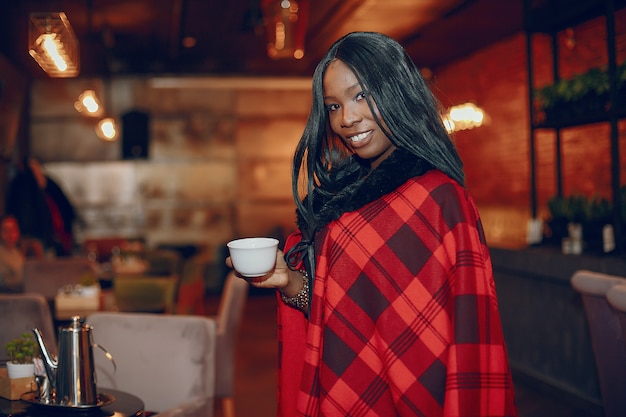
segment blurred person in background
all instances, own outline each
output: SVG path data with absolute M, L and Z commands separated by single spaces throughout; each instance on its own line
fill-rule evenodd
M 73 225 L 77 218 L 75 209 L 59 185 L 45 173 L 39 161 L 34 158 L 25 158 L 18 167 L 18 171 L 8 187 L 6 198 L 6 213 L 11 214 L 16 218 L 23 236 L 38 239 L 42 244 L 46 252 L 56 256 L 68 256 L 72 254 L 74 242 L 73 231 Z
M 18 245 L 20 241 L 20 231 L 16 218 L 9 215 L 1 217 L 0 226 L 0 292 L 21 292 L 23 280 L 23 270 L 25 258 L 21 249 Z

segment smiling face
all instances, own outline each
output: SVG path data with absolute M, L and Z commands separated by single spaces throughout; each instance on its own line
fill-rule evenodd
M 392 153 L 395 147 L 377 124 L 365 98 L 365 94 L 354 73 L 341 60 L 334 60 L 328 65 L 323 79 L 324 93 L 324 101 L 329 117 L 331 128 L 335 134 L 341 137 L 346 146 L 354 152 L 361 158 L 370 162 L 372 168 L 376 168 L 382 161 Z

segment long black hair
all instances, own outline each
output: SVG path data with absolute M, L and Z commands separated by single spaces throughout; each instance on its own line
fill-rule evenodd
M 332 132 L 323 96 L 323 79 L 329 63 L 336 59 L 340 60 L 352 70 L 357 78 L 372 110 L 377 107 L 381 120 L 376 117 L 376 112 L 372 112 L 378 124 L 395 146 L 402 148 L 421 158 L 463 185 L 464 179 L 461 160 L 443 124 L 439 103 L 428 87 L 414 63 L 400 44 L 386 35 L 372 32 L 356 32 L 343 36 L 332 45 L 315 70 L 312 83 L 312 105 L 304 131 L 295 151 L 292 176 L 292 188 L 299 214 L 299 220 L 313 225 L 315 213 L 312 197 L 301 201 L 303 194 L 311 196 L 314 190 L 325 195 L 339 192 L 337 185 L 342 177 L 353 177 L 353 173 L 364 172 L 364 166 L 355 158 L 349 158 L 348 151 L 339 137 Z

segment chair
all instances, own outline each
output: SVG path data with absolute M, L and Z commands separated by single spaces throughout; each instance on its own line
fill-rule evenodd
M 49 305 L 45 298 L 39 294 L 24 294 L 0 294 L 0 352 L 2 352 L 1 360 L 7 360 L 6 353 L 4 347 L 6 343 L 25 332 L 31 332 L 33 328 L 37 328 L 41 331 L 45 344 L 51 352 L 56 355 L 57 351 L 57 336 L 54 327 L 52 315 Z
M 209 262 L 206 255 L 200 254 L 191 257 L 183 262 L 181 276 L 178 290 L 176 310 L 178 314 L 192 314 L 205 315 L 205 298 L 206 288 L 205 279 L 209 266 Z
M 167 276 L 181 273 L 182 258 L 180 254 L 174 250 L 162 249 L 149 249 L 143 255 L 144 259 L 148 264 L 148 268 L 147 272 L 151 275 L 156 275 Z
M 95 350 L 94 357 L 98 387 L 106 387 L 127 392 L 137 396 L 143 400 L 148 411 L 162 413 L 166 415 L 189 415 L 190 409 L 196 410 L 194 415 L 209 417 L 213 415 L 215 384 L 216 322 L 208 317 L 173 315 L 168 316 L 140 313 L 97 312 L 88 316 L 85 322 L 93 327 L 93 340 L 111 353 L 116 364 L 116 370 L 102 352 Z
M 134 274 L 116 274 L 113 280 L 113 289 L 117 310 L 123 312 L 175 313 L 175 308 L 176 296 L 179 279 L 177 275 L 167 276 L 136 275 Z
M 31 237 L 21 237 L 20 239 L 19 246 L 21 250 L 25 255 L 26 258 L 31 258 L 42 259 L 45 257 L 43 245 L 41 240 L 37 238 Z
M 608 301 L 610 306 L 615 310 L 622 329 L 622 334 L 626 336 L 626 284 L 619 284 L 612 287 L 607 292 L 606 297 Z
M 27 258 L 25 262 L 23 275 L 24 281 L 24 293 L 40 293 L 48 300 L 53 300 L 59 289 L 66 285 L 75 285 L 80 283 L 81 278 L 88 274 L 93 276 L 94 272 L 90 263 L 86 258 L 78 257 L 69 257 L 65 258 L 41 259 L 31 259 Z
M 216 318 L 217 324 L 217 356 L 215 397 L 222 400 L 223 417 L 235 417 L 234 393 L 235 359 L 237 333 L 240 326 L 247 297 L 249 286 L 248 282 L 237 277 L 232 270 L 227 276 L 221 297 Z
M 610 289 L 617 285 L 626 284 L 626 278 L 583 270 L 579 270 L 571 277 L 571 284 L 575 290 L 581 294 L 588 322 L 598 375 L 604 410 L 607 417 L 621 417 L 626 416 L 626 347 L 624 335 L 617 314 L 610 306 L 606 296 Z

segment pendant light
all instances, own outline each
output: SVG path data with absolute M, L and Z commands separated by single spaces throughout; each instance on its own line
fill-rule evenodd
M 49 13 L 31 13 L 29 24 L 29 53 L 45 72 L 51 77 L 76 77 L 79 73 L 79 44 L 69 21 L 64 12 L 51 12 Z

